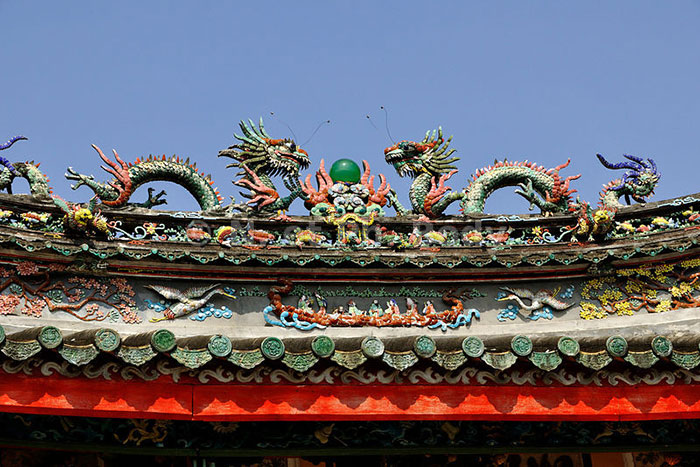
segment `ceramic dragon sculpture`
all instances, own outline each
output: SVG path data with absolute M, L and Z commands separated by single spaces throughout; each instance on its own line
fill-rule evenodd
M 477 170 L 466 189 L 466 193 L 461 203 L 464 214 L 483 212 L 487 198 L 496 190 L 509 186 L 516 186 L 520 188 L 514 191 L 529 201 L 531 209 L 536 205 L 545 214 L 567 212 L 572 201 L 571 195 L 577 190 L 570 189 L 570 182 L 579 178 L 580 174 L 563 178 L 559 175 L 559 171 L 569 165 L 570 159 L 564 163 L 549 169 L 526 160 L 521 162 L 497 161 L 491 166 Z
M 238 123 L 243 135 L 233 134 L 239 142 L 219 152 L 219 157 L 226 157 L 236 160 L 227 166 L 241 169 L 236 175 L 242 177 L 232 183 L 247 188 L 251 192 L 242 194 L 248 201 L 242 204 L 234 204 L 231 209 L 262 215 L 271 215 L 287 209 L 296 198 L 304 196 L 299 179 L 299 170 L 309 168 L 310 162 L 308 154 L 291 139 L 273 139 L 267 134 L 261 117 L 257 128 L 252 121 Z M 276 175 L 281 175 L 284 186 L 290 191 L 289 195 L 281 197 L 271 178 Z
M 655 189 L 660 179 L 660 175 L 654 160 L 648 158 L 646 161 L 642 158 L 631 155 L 623 155 L 628 160 L 615 164 L 608 162 L 601 154 L 597 154 L 597 157 L 604 166 L 609 169 L 628 169 L 621 178 L 613 180 L 605 185 L 600 195 L 600 207 L 619 208 L 623 206 L 619 201 L 620 198 L 624 197 L 627 204 L 630 204 L 630 198 L 635 201 L 640 202 L 646 202 L 647 197 L 653 195 Z
M 18 177 L 26 179 L 29 184 L 31 194 L 36 197 L 43 198 L 49 198 L 51 190 L 48 184 L 48 178 L 38 169 L 39 165 L 32 162 L 18 162 L 12 163 L 4 157 L 0 157 L 0 190 L 6 189 L 8 193 L 12 193 L 12 182 Z M 0 150 L 9 149 L 15 142 L 28 139 L 23 136 L 15 136 L 5 143 L 0 145 Z
M 195 164 L 190 164 L 189 159 L 183 161 L 177 156 L 159 158 L 151 156 L 145 159 L 138 159 L 132 163 L 127 163 L 123 161 L 115 150 L 113 150 L 115 161 L 110 160 L 97 146 L 92 145 L 106 165 L 101 167 L 116 178 L 106 184 L 95 181 L 92 175 L 79 174 L 71 167 L 67 168 L 66 178 L 78 182 L 70 187 L 75 190 L 84 184 L 90 187 L 102 204 L 114 208 L 127 206 L 132 193 L 139 187 L 150 182 L 166 181 L 175 183 L 186 189 L 196 200 L 203 211 L 213 210 L 219 208 L 222 199 L 217 190 L 213 185 L 210 175 L 205 175 L 199 172 Z M 147 208 L 166 203 L 163 197 L 166 193 L 162 191 L 154 196 L 153 189 L 149 188 L 147 201 L 143 203 L 131 204 Z
M 394 167 L 400 177 L 408 176 L 414 179 L 409 190 L 409 198 L 412 210 L 410 211 L 403 207 L 394 196 L 391 201 L 399 215 L 404 215 L 410 212 L 432 218 L 439 217 L 451 203 L 464 197 L 464 192 L 447 192 L 451 189 L 444 183 L 457 172 L 453 163 L 460 159 L 456 157 L 451 157 L 455 150 L 449 148 L 452 137 L 444 141 L 442 129 L 432 132 L 428 131 L 421 142 L 416 142 L 404 140 L 384 150 L 386 161 Z
M 621 178 L 615 179 L 604 185 L 600 195 L 597 209 L 592 208 L 588 202 L 578 200 L 570 206 L 569 211 L 577 213 L 578 219 L 574 234 L 581 238 L 603 239 L 612 227 L 616 212 L 624 205 L 619 201 L 623 196 L 628 205 L 633 200 L 637 202 L 646 202 L 647 197 L 652 195 L 660 179 L 655 161 L 649 158 L 645 162 L 643 158 L 631 155 L 623 155 L 628 160 L 615 164 L 608 162 L 601 154 L 597 154 L 598 159 L 606 168 L 615 170 L 628 169 Z
M 452 202 L 459 200 L 465 214 L 483 212 L 487 198 L 496 190 L 508 186 L 518 186 L 516 192 L 546 213 L 557 212 L 566 212 L 571 202 L 571 194 L 576 191 L 569 188 L 570 181 L 580 178 L 580 174 L 562 179 L 559 175 L 559 171 L 569 165 L 569 161 L 554 168 L 548 169 L 527 161 L 521 162 L 500 161 L 489 167 L 478 170 L 465 190 L 449 192 L 450 187 L 445 186 L 445 182 L 457 172 L 456 167 L 452 164 L 460 159 L 451 156 L 456 150 L 448 149 L 451 137 L 444 141 L 441 128 L 436 131 L 428 132 L 422 142 L 404 141 L 385 149 L 385 158 L 396 170 L 400 176 L 408 176 L 414 179 L 409 192 L 409 197 L 413 213 L 433 218 L 439 217 Z M 400 215 L 407 213 L 398 203 L 394 202 Z

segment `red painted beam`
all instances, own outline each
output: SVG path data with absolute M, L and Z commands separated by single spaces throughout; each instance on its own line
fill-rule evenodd
M 21 375 L 9 375 L 0 373 L 0 411 L 43 414 L 130 418 L 179 419 L 192 419 L 192 386 L 175 384 L 171 382 L 116 381 L 64 378 L 59 376 L 41 377 L 32 377 Z
M 43 414 L 106 417 L 166 419 L 182 419 L 208 421 L 327 420 L 503 420 L 598 421 L 700 418 L 700 385 L 683 385 L 580 387 L 416 385 L 229 385 L 179 384 L 165 378 L 150 382 L 77 378 L 73 379 L 58 376 L 40 377 L 0 374 L 0 411 Z
M 195 386 L 194 397 L 194 419 L 214 421 L 235 420 L 432 420 L 446 419 L 493 420 L 637 420 L 691 418 L 700 418 L 700 386 L 676 386 L 560 387 L 504 386 L 429 386 L 425 385 L 339 386 L 231 386 Z

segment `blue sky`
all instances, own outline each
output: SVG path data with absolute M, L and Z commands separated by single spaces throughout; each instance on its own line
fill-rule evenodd
M 314 172 L 321 158 L 329 162 L 342 157 L 370 161 L 374 173 L 384 172 L 405 201 L 410 180 L 398 178 L 383 159 L 383 148 L 390 145 L 380 105 L 387 107 L 392 138 L 420 140 L 425 132 L 441 124 L 461 159 L 450 186 L 461 189 L 473 171 L 497 158 L 530 159 L 551 167 L 571 158 L 573 164 L 561 174 L 584 174 L 574 185 L 584 198 L 595 203 L 600 186 L 612 178 L 612 173 L 598 164 L 594 154 L 599 151 L 615 162 L 625 153 L 655 158 L 663 175 L 655 200 L 699 191 L 696 179 L 700 166 L 700 4 L 696 2 L 193 2 L 154 1 L 86 2 L 0 2 L 2 48 L 0 140 L 22 133 L 31 139 L 1 153 L 11 160 L 35 159 L 50 177 L 56 193 L 75 201 L 87 201 L 91 192 L 85 187 L 72 193 L 63 175 L 67 166 L 107 179 L 90 144 L 116 149 L 126 161 L 152 154 L 176 154 L 198 160 L 198 166 L 211 173 L 226 199 L 240 190 L 230 184 L 235 174 L 216 153 L 231 144 L 239 119 L 264 117 L 272 137 L 292 136 L 281 120 L 289 124 L 303 143 L 321 121 L 331 119 L 306 146 Z M 528 205 L 508 188 L 495 195 L 486 206 L 490 212 L 525 212 Z M 169 209 L 196 209 L 196 205 L 184 190 L 168 185 Z M 146 198 L 144 187 L 137 192 L 136 202 Z M 302 202 L 297 202 L 292 212 L 304 213 Z M 366 120 L 369 113 L 379 131 Z

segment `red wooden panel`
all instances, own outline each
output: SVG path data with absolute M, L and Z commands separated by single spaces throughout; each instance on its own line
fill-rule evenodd
M 109 381 L 102 379 L 71 379 L 59 377 L 32 377 L 21 375 L 0 374 L 0 411 L 13 412 L 113 417 L 179 418 L 190 419 L 192 414 L 192 387 L 157 381 L 152 382 L 134 381 Z
M 152 382 L 76 378 L 72 379 L 58 376 L 42 377 L 0 374 L 0 411 L 11 412 L 106 417 L 184 419 L 216 421 L 239 420 L 426 420 L 434 419 L 503 420 L 632 420 L 700 418 L 700 385 L 680 385 L 593 387 L 472 386 L 446 385 L 313 385 L 305 386 L 283 385 L 229 385 L 179 384 L 166 377 Z
M 194 418 L 202 420 L 341 420 L 460 419 L 487 420 L 632 420 L 683 418 L 697 418 L 700 414 L 700 391 L 698 386 L 574 387 L 488 386 L 424 386 L 420 385 L 392 386 L 209 386 L 202 385 L 194 388 Z

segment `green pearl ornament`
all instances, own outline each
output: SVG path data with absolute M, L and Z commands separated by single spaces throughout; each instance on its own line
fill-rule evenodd
M 331 166 L 329 174 L 332 180 L 336 182 L 359 183 L 361 176 L 361 170 L 357 163 L 350 159 L 345 158 L 335 161 Z

